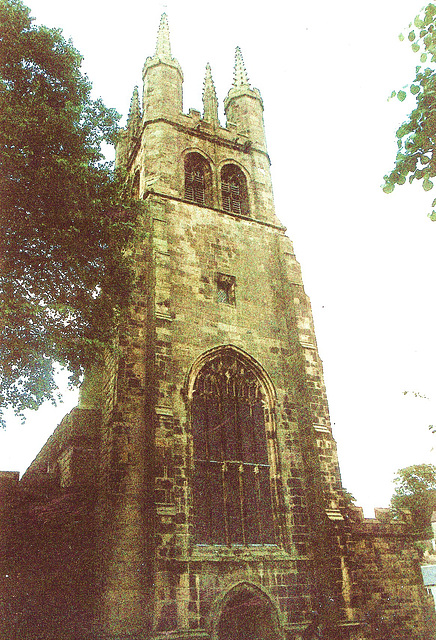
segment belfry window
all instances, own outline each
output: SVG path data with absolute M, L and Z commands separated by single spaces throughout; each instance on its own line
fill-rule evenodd
M 270 467 L 267 450 L 263 390 L 255 374 L 245 362 L 232 353 L 221 353 L 207 362 L 200 371 L 194 385 L 192 403 L 192 424 L 194 451 L 193 502 L 195 541 L 200 544 L 261 544 L 274 543 L 274 535 L 270 478 Z
M 210 184 L 211 182 L 209 165 L 203 157 L 197 153 L 191 153 L 186 156 L 185 163 L 185 199 L 191 202 L 203 205 L 210 204 Z
M 236 165 L 225 165 L 222 170 L 221 175 L 222 207 L 226 211 L 239 214 L 248 215 L 249 212 L 247 186 L 245 177 L 241 170 Z

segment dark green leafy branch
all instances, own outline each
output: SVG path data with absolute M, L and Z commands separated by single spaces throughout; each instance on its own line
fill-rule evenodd
M 428 4 L 409 26 L 407 40 L 410 44 L 413 52 L 419 55 L 420 65 L 416 66 L 414 82 L 397 92 L 393 90 L 391 97 L 396 97 L 401 101 L 405 100 L 408 92 L 416 99 L 415 107 L 406 120 L 398 129 L 396 133 L 398 150 L 394 169 L 384 177 L 385 183 L 382 190 L 386 193 L 391 193 L 397 184 L 402 186 L 407 180 L 411 183 L 415 180 L 422 180 L 422 186 L 425 191 L 430 191 L 434 185 L 433 179 L 436 175 L 436 155 L 435 151 L 436 135 L 436 5 Z M 428 214 L 432 220 L 436 220 L 436 198 L 432 203 L 432 211 Z M 406 37 L 401 34 L 400 39 L 405 41 Z
M 430 525 L 432 513 L 436 508 L 436 466 L 429 464 L 414 465 L 398 470 L 394 480 L 395 486 L 395 490 L 391 500 L 391 509 L 394 515 L 401 518 L 405 510 L 410 512 L 414 532 L 419 535 L 424 539 L 427 534 L 427 529 Z
M 133 234 L 140 203 L 131 199 L 128 181 L 105 160 L 100 149 L 103 142 L 113 144 L 117 137 L 119 114 L 91 96 L 91 84 L 81 70 L 82 57 L 71 43 L 64 39 L 60 30 L 34 25 L 28 8 L 19 0 L 0 0 L 0 223 L 2 232 L 0 239 L 0 407 L 12 406 L 18 414 L 29 408 L 37 408 L 45 400 L 57 400 L 53 363 L 68 367 L 73 385 L 77 384 L 84 370 L 110 348 L 117 325 L 129 298 L 132 282 L 132 275 L 126 251 Z

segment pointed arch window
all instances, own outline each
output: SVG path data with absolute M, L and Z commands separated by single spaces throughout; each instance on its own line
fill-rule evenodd
M 203 205 L 207 205 L 211 203 L 211 173 L 209 165 L 205 159 L 199 153 L 189 153 L 185 159 L 185 199 L 191 202 Z
M 242 171 L 235 165 L 229 165 L 224 166 L 221 172 L 221 180 L 222 206 L 225 211 L 245 215 L 249 215 L 248 195 L 246 179 Z
M 192 401 L 192 425 L 194 452 L 193 496 L 194 532 L 196 542 L 202 544 L 270 544 L 275 542 L 274 533 L 270 470 L 267 448 L 264 392 L 261 384 L 250 366 L 233 353 L 220 353 L 207 362 L 200 371 L 194 385 Z

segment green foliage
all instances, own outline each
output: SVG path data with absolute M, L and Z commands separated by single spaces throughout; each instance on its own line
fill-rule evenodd
M 411 28 L 406 38 L 402 34 L 399 39 L 410 43 L 413 52 L 420 55 L 420 65 L 416 66 L 415 79 L 411 84 L 397 92 L 392 92 L 391 98 L 395 96 L 401 101 L 405 101 L 408 91 L 416 100 L 415 106 L 408 118 L 396 131 L 398 150 L 394 169 L 384 177 L 383 191 L 390 194 L 397 184 L 404 184 L 407 178 L 411 184 L 415 180 L 422 180 L 423 190 L 430 191 L 433 187 L 432 177 L 436 176 L 436 155 L 435 151 L 436 137 L 436 5 L 428 4 L 414 20 L 415 29 Z M 432 220 L 436 220 L 436 210 L 432 209 L 429 216 Z M 434 200 L 432 207 L 436 206 Z
M 429 464 L 419 464 L 410 466 L 399 470 L 394 480 L 396 488 L 391 500 L 391 508 L 394 514 L 401 515 L 403 509 L 411 512 L 413 526 L 415 533 L 425 535 L 425 530 L 430 524 L 432 512 L 436 509 L 436 466 Z
M 105 163 L 100 148 L 102 142 L 112 143 L 116 140 L 118 113 L 91 97 L 91 85 L 80 69 L 82 58 L 72 44 L 64 39 L 60 30 L 33 25 L 27 8 L 18 0 L 0 0 L 0 221 L 2 232 L 0 243 L 0 326 L 1 338 L 0 361 L 0 406 L 11 405 L 18 414 L 25 408 L 37 408 L 44 400 L 56 398 L 53 368 L 55 361 L 71 370 L 73 383 L 77 383 L 85 368 L 98 357 L 111 342 L 118 319 L 129 297 L 131 274 L 125 251 L 132 234 L 138 207 L 126 197 L 127 189 L 124 178 L 114 172 L 110 164 Z
M 350 492 L 345 488 L 343 488 L 343 496 L 345 505 L 349 507 L 351 506 L 355 506 L 356 499 L 351 492 Z

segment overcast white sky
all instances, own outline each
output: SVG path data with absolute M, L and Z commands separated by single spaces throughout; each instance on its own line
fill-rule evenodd
M 436 435 L 431 436 L 426 425 L 436 422 L 436 332 L 433 324 L 436 314 L 436 225 L 425 217 L 435 193 L 425 194 L 420 186 L 403 186 L 387 197 L 380 188 L 384 174 L 392 167 L 396 149 L 395 131 L 412 105 L 386 101 L 391 92 L 410 81 L 418 59 L 398 37 L 422 6 L 421 0 L 370 0 L 364 3 L 315 0 L 309 3 L 224 0 L 211 4 L 198 0 L 126 1 L 112 5 L 102 0 L 76 0 L 71 4 L 52 0 L 34 0 L 28 4 L 38 22 L 61 28 L 84 56 L 84 67 L 94 85 L 95 94 L 126 116 L 134 84 L 141 85 L 141 69 L 146 56 L 153 54 L 160 15 L 164 9 L 169 17 L 172 51 L 184 70 L 184 110 L 200 109 L 205 64 L 210 62 L 221 106 L 232 82 L 235 45 L 241 46 L 250 81 L 263 93 L 268 148 L 271 157 L 277 215 L 287 227 L 302 268 L 306 291 L 311 297 L 320 354 L 323 362 L 334 433 L 338 444 L 343 483 L 370 516 L 374 506 L 388 506 L 396 469 L 421 462 L 436 462 Z M 14 423 L 0 435 L 0 469 L 24 471 L 60 418 L 76 403 L 73 396 L 60 408 L 31 415 L 25 428 Z M 402 394 L 406 391 L 417 391 L 428 400 Z

